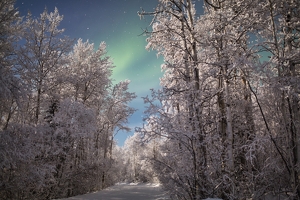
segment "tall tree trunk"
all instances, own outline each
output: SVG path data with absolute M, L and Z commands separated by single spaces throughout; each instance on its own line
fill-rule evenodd
M 35 120 L 35 124 L 38 124 L 39 116 L 40 112 L 40 108 L 41 94 L 41 85 L 38 86 L 37 96 L 36 105 Z
M 227 125 L 226 118 L 226 111 L 224 98 L 224 94 L 223 87 L 224 89 L 223 83 L 224 85 L 223 77 L 221 72 L 220 70 L 218 81 L 218 89 L 219 91 L 217 97 L 217 101 L 219 112 L 218 131 L 223 144 L 226 142 L 226 129 Z M 222 170 L 225 170 L 225 163 L 226 157 L 224 154 L 224 152 L 221 153 L 222 165 Z
M 290 122 L 290 130 L 292 137 L 293 158 L 294 178 L 293 176 L 295 187 L 294 191 L 299 197 L 300 195 L 300 113 L 299 98 L 295 88 L 292 85 L 292 90 L 291 90 L 288 98 L 287 98 L 289 110 Z M 292 10 L 289 8 L 287 11 L 285 18 L 286 20 L 285 37 L 285 41 L 286 46 L 285 48 L 286 54 L 288 57 L 291 53 L 293 47 L 292 42 L 294 39 L 292 37 L 291 18 L 293 18 L 292 14 Z M 288 60 L 287 71 L 288 71 L 287 75 L 291 80 L 299 78 L 297 77 L 296 68 L 296 64 L 292 61 Z M 288 2 L 291 3 L 293 2 Z
M 104 170 L 103 168 L 101 183 L 102 181 L 102 190 L 107 186 L 105 185 L 106 179 L 106 167 L 108 166 L 104 166 Z M 104 150 L 103 155 L 103 159 L 106 163 L 107 153 L 107 147 L 108 149 L 107 145 L 108 147 L 107 141 L 108 143 L 107 138 L 108 137 L 105 137 Z M 106 134 L 107 136 L 107 133 Z
M 225 96 L 226 108 L 226 123 L 227 127 L 226 131 L 227 137 L 227 145 L 228 163 L 228 168 L 232 173 L 234 170 L 234 166 L 233 147 L 233 137 L 232 120 L 232 116 L 231 105 L 229 87 L 229 80 L 225 80 L 224 83 Z

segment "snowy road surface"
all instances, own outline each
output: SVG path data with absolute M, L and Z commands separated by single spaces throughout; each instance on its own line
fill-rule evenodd
M 63 200 L 169 200 L 168 196 L 165 193 L 158 185 L 144 184 L 118 184 L 114 186 L 98 192 L 72 197 Z

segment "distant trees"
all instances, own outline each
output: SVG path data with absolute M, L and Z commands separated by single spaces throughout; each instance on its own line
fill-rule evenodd
M 139 13 L 142 16 L 153 14 L 152 31 L 148 32 L 148 47 L 156 50 L 164 57 L 165 63 L 161 66 L 165 73 L 161 80 L 162 90 L 153 91 L 152 97 L 146 97 L 145 102 L 149 104 L 147 124 L 146 128 L 139 128 L 137 131 L 149 139 L 153 138 L 163 140 L 158 147 L 158 155 L 153 159 L 152 166 L 159 179 L 175 199 L 204 199 L 208 197 L 219 197 L 225 199 L 242 199 L 251 198 L 258 199 L 270 194 L 285 195 L 295 199 L 300 195 L 299 186 L 298 139 L 299 131 L 299 76 L 299 3 L 295 1 L 286 2 L 273 0 L 259 1 L 228 1 L 204 0 L 204 14 L 197 18 L 195 6 L 191 0 L 170 0 L 160 1 L 154 12 L 148 13 L 144 11 Z
M 155 149 L 157 145 L 155 140 L 153 140 L 146 142 L 141 134 L 137 133 L 127 139 L 124 144 L 124 147 L 122 147 L 123 153 L 122 151 L 123 157 L 123 164 L 120 169 L 121 169 L 122 175 L 123 180 L 129 182 L 156 182 L 158 181 L 154 170 L 151 165 L 152 160 L 156 155 Z
M 5 199 L 49 199 L 66 197 L 85 193 L 106 187 L 113 184 L 120 178 L 114 174 L 119 164 L 115 159 L 114 150 L 116 145 L 113 139 L 114 134 L 121 129 L 130 130 L 126 125 L 128 118 L 135 110 L 127 105 L 136 96 L 128 91 L 129 81 L 123 81 L 114 85 L 111 79 L 113 65 L 106 53 L 106 43 L 101 43 L 98 49 L 94 51 L 94 44 L 80 40 L 73 47 L 73 41 L 62 34 L 64 30 L 58 28 L 63 18 L 56 9 L 49 13 L 45 9 L 39 18 L 34 18 L 29 14 L 24 21 L 20 22 L 17 12 L 13 7 L 14 2 L 5 0 L 0 3 L 1 46 L 0 51 L 1 72 L 0 117 L 0 196 Z M 18 37 L 21 41 L 17 42 Z

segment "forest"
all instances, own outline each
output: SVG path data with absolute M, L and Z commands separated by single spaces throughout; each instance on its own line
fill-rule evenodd
M 135 94 L 128 91 L 129 81 L 124 81 L 114 84 L 111 79 L 113 64 L 106 54 L 106 43 L 101 43 L 98 48 L 88 41 L 75 41 L 63 35 L 64 30 L 59 28 L 62 18 L 57 9 L 49 13 L 46 9 L 38 18 L 34 18 L 29 14 L 25 17 L 19 16 L 12 0 L 0 0 L 0 7 L 0 130 L 0 199 L 51 199 L 72 196 L 102 189 L 114 184 L 119 178 L 118 161 L 112 158 L 112 150 L 116 145 L 113 138 L 116 131 L 129 129 L 126 125 L 128 118 L 135 110 L 127 105 L 131 100 L 135 98 Z
M 57 29 L 62 18 L 57 9 L 49 13 L 46 9 L 37 20 L 28 15 L 24 18 L 19 16 L 12 0 L 0 1 L 0 148 L 0 198 L 9 199 L 50 199 L 66 197 L 103 189 L 120 181 L 137 182 L 159 182 L 173 199 L 191 200 L 211 198 L 220 198 L 226 200 L 300 199 L 300 1 L 296 0 L 159 0 L 154 11 L 139 10 L 138 14 L 141 18 L 148 17 L 152 19 L 151 30 L 144 29 L 147 44 L 146 49 L 155 51 L 164 58 L 163 76 L 160 80 L 161 89 L 151 91 L 151 95 L 143 98 L 147 107 L 143 127 L 137 127 L 134 135 L 126 140 L 124 147 L 118 147 L 114 141 L 114 134 L 119 130 L 128 130 L 127 119 L 135 110 L 128 105 L 136 96 L 128 91 L 129 80 L 113 84 L 111 78 L 113 64 L 106 54 L 106 45 L 103 41 L 95 52 L 93 44 L 81 40 L 75 41 L 63 35 L 63 29 Z M 198 14 L 195 7 L 200 4 L 204 10 L 204 14 Z

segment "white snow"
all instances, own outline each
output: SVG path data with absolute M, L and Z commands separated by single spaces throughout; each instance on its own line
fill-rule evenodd
M 68 198 L 64 199 L 66 200 L 169 200 L 168 195 L 161 188 L 159 184 L 151 184 L 131 183 L 120 183 L 101 191 L 87 194 Z
M 215 198 L 208 198 L 206 199 L 203 200 L 221 200 L 223 199 Z

